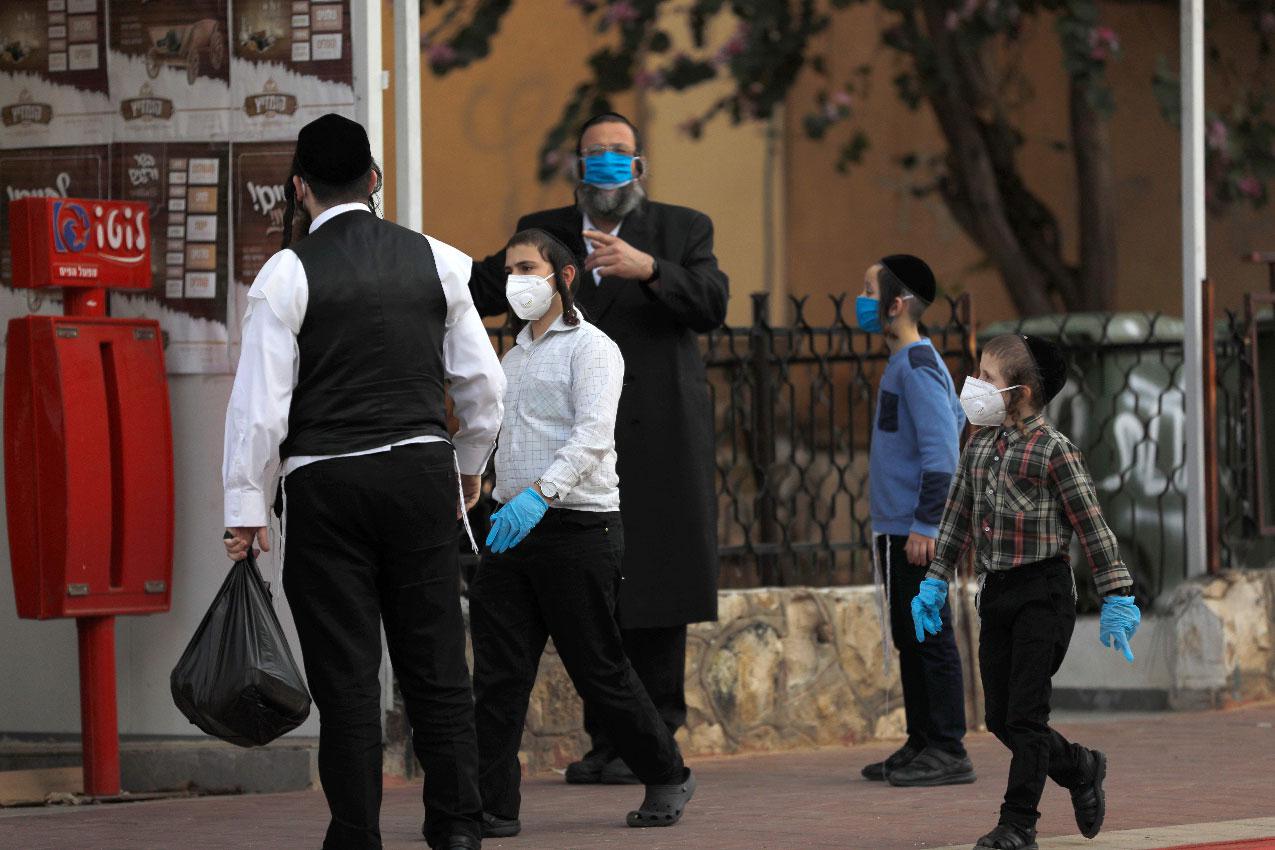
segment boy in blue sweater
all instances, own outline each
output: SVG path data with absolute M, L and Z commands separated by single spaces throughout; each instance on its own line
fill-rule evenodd
M 903 747 L 883 761 L 866 766 L 861 773 L 869 780 L 887 780 L 895 786 L 932 786 L 973 782 L 976 776 L 963 744 L 965 717 L 961 663 L 950 623 L 950 606 L 943 606 L 941 639 L 917 642 L 909 608 L 933 559 L 940 520 L 959 457 L 961 431 L 966 420 L 950 374 L 930 340 L 920 334 L 920 318 L 936 295 L 936 280 L 927 264 L 915 256 L 899 254 L 885 257 L 866 272 L 864 293 L 857 301 L 857 319 L 862 330 L 883 334 L 891 355 L 880 385 L 870 453 L 870 506 L 876 558 L 884 573 L 893 643 L 898 650 L 908 738 Z

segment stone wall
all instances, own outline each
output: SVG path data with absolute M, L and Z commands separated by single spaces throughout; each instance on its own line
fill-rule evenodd
M 881 738 L 898 738 L 903 736 L 903 717 L 896 660 L 885 671 L 876 591 L 870 587 L 811 589 L 803 588 L 724 591 L 719 596 L 719 622 L 692 625 L 688 638 L 687 679 L 688 723 L 678 736 L 686 755 L 710 755 L 852 743 Z M 587 739 L 580 727 L 580 701 L 552 647 L 542 661 L 527 720 L 521 756 L 528 773 L 563 767 L 587 750 Z
M 1216 707 L 1235 702 L 1275 697 L 1275 647 L 1271 646 L 1275 626 L 1275 570 L 1233 571 L 1182 585 L 1161 605 L 1173 624 L 1170 658 L 1172 682 L 1170 706 L 1180 709 Z

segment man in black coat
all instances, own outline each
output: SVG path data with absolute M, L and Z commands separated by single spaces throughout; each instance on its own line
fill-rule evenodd
M 608 334 L 619 346 L 627 366 L 615 433 L 626 547 L 617 614 L 630 660 L 670 730 L 675 732 L 686 720 L 684 682 L 687 624 L 717 619 L 717 559 L 714 419 L 697 335 L 721 326 L 726 316 L 728 282 L 713 253 L 713 222 L 700 211 L 646 200 L 641 180 L 646 170 L 639 131 L 622 115 L 606 112 L 587 121 L 579 134 L 577 205 L 527 214 L 516 229 L 539 228 L 558 234 L 579 257 L 587 257 L 575 298 L 586 319 Z M 568 783 L 636 783 L 585 705 L 585 727 L 592 737 L 591 751 L 567 770 Z M 476 263 L 470 285 L 475 304 L 483 317 L 507 311 L 503 252 Z

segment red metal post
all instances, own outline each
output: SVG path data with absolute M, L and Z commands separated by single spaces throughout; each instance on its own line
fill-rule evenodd
M 80 672 L 81 724 L 84 794 L 95 797 L 117 796 L 121 790 L 115 652 L 115 616 L 77 617 L 78 648 Z M 64 287 L 64 314 L 71 316 L 100 317 L 107 314 L 107 292 L 101 288 L 81 289 Z
M 116 688 L 115 649 L 115 616 L 77 618 L 79 654 L 84 793 L 92 797 L 117 796 L 120 792 L 120 764 Z

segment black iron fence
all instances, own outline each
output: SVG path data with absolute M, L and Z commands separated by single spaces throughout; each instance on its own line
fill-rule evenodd
M 868 456 L 878 381 L 888 358 L 880 337 L 864 333 L 854 325 L 853 294 L 817 301 L 790 297 L 782 306 L 783 322 L 771 322 L 771 305 L 766 295 L 753 295 L 751 325 L 719 329 L 701 337 L 715 419 L 721 587 L 860 584 L 871 580 Z M 1154 597 L 1183 578 L 1186 504 L 1182 321 L 1174 317 L 1143 313 L 1077 314 L 995 324 L 975 334 L 970 298 L 942 299 L 927 314 L 928 332 L 959 385 L 972 368 L 977 344 L 998 333 L 1021 332 L 1050 336 L 1061 345 L 1071 364 L 1068 383 L 1047 414 L 1086 454 L 1107 516 L 1145 597 Z M 1222 567 L 1263 563 L 1275 550 L 1258 535 L 1254 515 L 1249 365 L 1243 317 L 1228 312 L 1216 325 L 1215 349 L 1217 377 L 1216 452 Z M 494 344 L 501 353 L 513 342 L 511 327 L 491 328 Z

